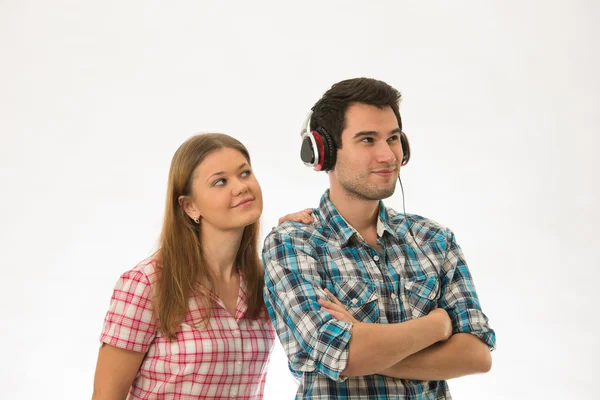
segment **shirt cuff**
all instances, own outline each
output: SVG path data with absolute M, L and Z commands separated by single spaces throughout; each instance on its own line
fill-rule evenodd
M 494 330 L 489 327 L 487 317 L 479 309 L 455 309 L 453 310 L 447 310 L 453 323 L 453 333 L 469 333 L 475 335 L 490 347 L 490 350 L 495 350 L 496 346 L 496 338 Z
M 318 373 L 332 380 L 339 382 L 345 381 L 347 377 L 341 376 L 341 372 L 345 369 L 348 361 L 349 343 L 352 333 L 352 322 L 334 320 L 324 325 L 320 330 L 315 349 L 321 355 L 315 364 L 315 368 Z

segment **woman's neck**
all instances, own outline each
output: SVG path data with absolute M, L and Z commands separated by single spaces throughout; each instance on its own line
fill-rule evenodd
M 236 277 L 238 273 L 235 263 L 243 234 L 244 228 L 229 230 L 225 231 L 216 229 L 208 224 L 203 224 L 200 235 L 203 251 L 204 260 L 211 271 L 217 280 L 225 283 Z

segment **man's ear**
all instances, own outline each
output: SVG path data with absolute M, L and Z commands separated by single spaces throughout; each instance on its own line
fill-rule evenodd
M 178 201 L 180 205 L 184 210 L 189 217 L 194 220 L 200 217 L 200 213 L 199 212 L 195 206 L 190 196 L 182 195 L 178 197 Z

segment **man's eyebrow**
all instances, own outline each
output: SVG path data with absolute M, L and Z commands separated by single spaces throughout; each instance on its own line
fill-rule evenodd
M 366 137 L 379 136 L 379 132 L 375 131 L 358 131 L 353 137 L 354 139 L 362 137 Z M 396 134 L 400 134 L 402 129 L 398 128 L 393 129 L 395 130 L 390 131 L 388 135 L 390 136 Z
M 366 137 L 377 136 L 379 135 L 379 133 L 375 131 L 358 131 L 353 137 L 354 139 L 362 137 Z

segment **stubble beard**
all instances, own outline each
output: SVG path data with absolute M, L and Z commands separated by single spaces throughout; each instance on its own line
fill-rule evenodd
M 388 184 L 376 185 L 370 182 L 369 181 L 369 173 L 363 173 L 353 179 L 339 179 L 340 186 L 347 192 L 347 194 L 351 197 L 361 200 L 369 200 L 369 201 L 386 199 L 394 194 L 395 190 L 395 180 Z

